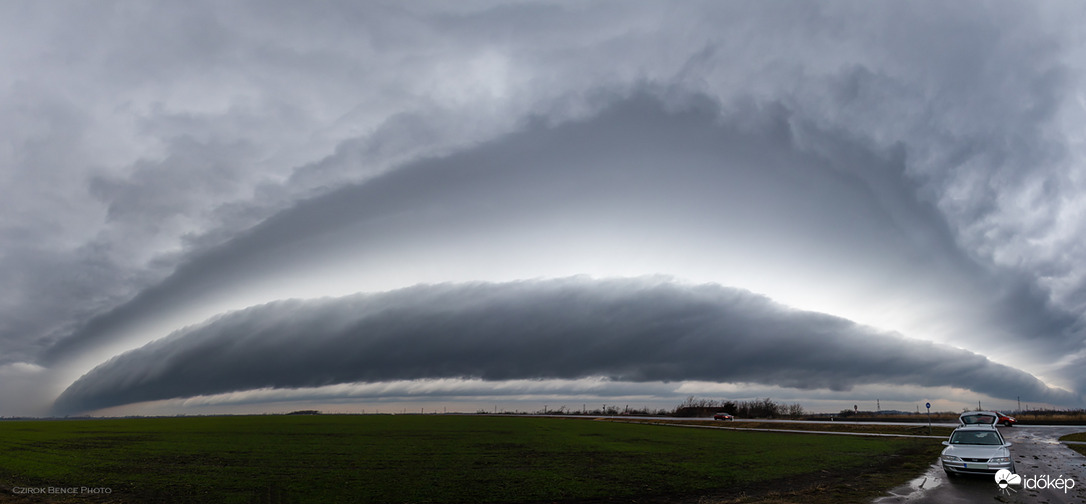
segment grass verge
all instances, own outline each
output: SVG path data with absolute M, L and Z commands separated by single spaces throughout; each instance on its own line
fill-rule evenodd
M 1081 432 L 1063 436 L 1058 440 L 1063 441 L 1071 441 L 1086 442 L 1086 432 Z M 1067 446 L 1073 450 L 1085 455 L 1086 455 L 1086 445 L 1074 444 L 1068 444 Z
M 1058 440 L 1063 441 L 1071 441 L 1086 442 L 1086 432 L 1076 433 L 1063 436 Z
M 109 495 L 82 495 L 68 500 L 75 502 L 220 502 L 224 503 L 387 502 L 603 502 L 637 500 L 644 502 L 761 502 L 767 499 L 792 499 L 796 502 L 844 502 L 866 500 L 921 473 L 940 451 L 938 441 L 926 440 L 663 428 L 647 425 L 557 419 L 468 416 L 255 416 L 0 422 L 0 480 L 10 499 L 15 488 L 110 488 Z M 49 501 L 64 502 L 67 497 L 45 496 Z

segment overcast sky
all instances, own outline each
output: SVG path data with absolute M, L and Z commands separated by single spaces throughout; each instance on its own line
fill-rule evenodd
M 1086 67 L 1086 6 L 1076 2 L 924 3 L 812 2 L 432 2 L 102 2 L 5 2 L 0 9 L 0 415 L 126 414 L 283 411 L 319 404 L 353 412 L 395 403 L 470 410 L 489 404 L 676 404 L 688 395 L 719 399 L 773 398 L 827 412 L 859 404 L 909 410 L 930 400 L 934 409 L 1031 406 L 1086 407 Z

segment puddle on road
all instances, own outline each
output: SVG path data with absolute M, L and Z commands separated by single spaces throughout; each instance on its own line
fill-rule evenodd
M 1058 488 L 1031 489 L 1021 486 L 1001 490 L 991 477 L 981 476 L 964 476 L 948 480 L 937 460 L 923 475 L 874 500 L 878 504 L 930 504 L 989 502 L 1003 503 L 1056 504 L 1086 504 L 1086 459 L 1062 445 L 1057 438 L 1075 428 L 1035 427 L 1017 427 L 1013 430 L 1004 431 L 1008 441 L 1012 442 L 1011 452 L 1016 464 L 1016 471 L 1023 479 L 1044 477 L 1073 479 L 1076 483 L 1074 488 L 1065 491 Z
M 945 475 L 938 463 L 930 466 L 928 470 L 922 475 L 912 480 L 905 485 L 896 488 L 890 491 L 889 495 L 879 498 L 874 501 L 875 504 L 889 504 L 906 503 L 916 501 L 924 497 L 927 492 L 945 483 Z

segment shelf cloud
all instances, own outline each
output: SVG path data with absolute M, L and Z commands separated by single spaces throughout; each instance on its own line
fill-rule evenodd
M 1080 168 L 1086 160 L 1083 13 L 1077 2 L 958 4 L 684 2 L 677 5 L 629 2 L 324 2 L 318 7 L 282 1 L 196 2 L 179 3 L 0 4 L 0 176 L 0 415 L 42 415 L 55 411 L 86 411 L 166 398 L 182 414 L 186 395 L 287 394 L 301 403 L 306 390 L 382 389 L 380 384 L 459 379 L 503 391 L 507 380 L 602 380 L 660 393 L 698 382 L 718 386 L 782 387 L 834 409 L 857 404 L 841 390 L 896 398 L 904 410 L 925 394 L 955 410 L 977 401 L 946 392 L 967 390 L 1004 408 L 1012 395 L 1046 407 L 1082 407 L 1086 380 L 1086 181 Z M 466 331 L 505 311 L 539 319 L 539 327 L 517 335 Z M 605 314 L 629 305 L 646 305 L 630 317 L 676 331 L 672 341 Z M 584 298 L 585 305 L 565 322 L 584 344 L 563 332 L 558 290 Z M 211 359 L 201 375 L 184 379 L 183 355 Z M 244 360 L 243 347 L 277 365 L 278 375 Z M 435 316 L 461 332 L 455 340 L 437 338 Z M 773 337 L 810 353 L 769 352 Z M 878 381 L 868 363 L 877 362 L 897 378 Z M 486 295 L 473 303 L 452 299 L 473 289 Z M 404 293 L 446 303 L 426 307 Z M 709 368 L 706 353 L 731 364 Z M 884 383 L 883 394 L 855 383 Z M 743 316 L 738 300 L 760 308 Z
M 110 360 L 76 381 L 57 400 L 55 413 L 66 414 L 132 403 L 267 388 L 303 388 L 345 383 L 457 378 L 491 381 L 596 378 L 634 382 L 686 381 L 745 382 L 803 389 L 848 390 L 857 385 L 876 383 L 927 386 L 958 386 L 1005 400 L 1022 394 L 1040 401 L 1058 403 L 1076 399 L 1068 392 L 1049 388 L 1030 374 L 991 361 L 980 355 L 944 345 L 911 341 L 826 315 L 792 310 L 750 292 L 711 285 L 684 285 L 658 279 L 593 280 L 575 278 L 498 284 L 448 284 L 414 287 L 382 294 L 304 301 L 281 301 L 227 314 Z

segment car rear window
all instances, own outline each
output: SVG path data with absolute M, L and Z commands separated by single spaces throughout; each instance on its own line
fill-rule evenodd
M 987 445 L 997 445 L 1002 444 L 1002 441 L 997 433 L 993 431 L 957 431 L 952 434 L 950 441 L 951 444 L 964 444 Z
M 966 424 L 991 424 L 995 423 L 996 417 L 989 415 L 970 415 L 961 417 L 962 422 Z

